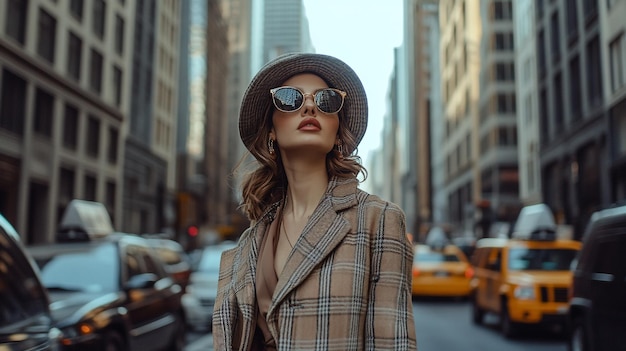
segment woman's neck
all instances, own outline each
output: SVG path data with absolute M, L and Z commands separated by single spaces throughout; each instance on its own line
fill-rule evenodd
M 322 166 L 313 164 L 306 162 L 299 164 L 290 163 L 285 169 L 288 182 L 288 187 L 286 197 L 285 214 L 292 216 L 296 219 L 306 218 L 312 214 L 326 191 L 329 180 L 327 170 L 324 162 Z

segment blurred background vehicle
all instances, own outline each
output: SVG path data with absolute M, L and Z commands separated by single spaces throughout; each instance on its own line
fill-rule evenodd
M 148 242 L 155 250 L 159 257 L 165 265 L 166 270 L 181 287 L 185 290 L 189 282 L 190 276 L 192 271 L 191 260 L 187 253 L 183 249 L 182 245 L 175 241 L 170 239 L 154 238 L 147 238 Z
M 626 274 L 626 205 L 596 212 L 592 216 L 583 239 L 583 246 L 573 266 L 573 283 L 568 316 L 569 328 L 569 351 L 607 351 L 626 350 Z
M 472 317 L 475 324 L 482 324 L 485 312 L 499 314 L 501 331 L 507 337 L 516 336 L 521 326 L 540 325 L 555 326 L 564 331 L 568 303 L 568 293 L 571 286 L 572 275 L 570 269 L 571 264 L 580 249 L 580 242 L 556 237 L 556 226 L 551 213 L 547 207 L 534 205 L 529 209 L 521 211 L 516 223 L 516 228 L 511 239 L 501 238 L 485 238 L 478 240 L 472 260 L 475 270 L 471 293 Z
M 103 206 L 83 201 L 71 203 L 64 215 L 57 238 L 59 243 L 33 246 L 27 248 L 39 267 L 42 281 L 51 299 L 50 307 L 55 326 L 62 331 L 61 347 L 65 350 L 178 350 L 182 350 L 186 341 L 184 312 L 181 305 L 182 289 L 166 271 L 163 263 L 147 240 L 135 235 L 104 231 L 110 230 L 108 214 Z
M 418 244 L 414 246 L 414 258 L 412 270 L 412 292 L 413 296 L 435 296 L 458 297 L 467 297 L 470 291 L 470 281 L 473 275 L 473 270 L 467 258 L 460 248 L 455 245 L 449 244 L 444 244 L 440 246 Z
M 34 263 L 20 241 L 20 236 L 4 216 L 0 214 L 0 350 L 15 351 L 30 350 L 53 351 L 58 350 L 58 344 L 60 333 L 58 329 L 54 328 L 49 307 L 49 299 L 46 291 L 41 282 L 38 268 Z
M 199 330 L 205 329 L 212 330 L 212 317 L 215 300 L 217 293 L 217 287 L 219 275 L 219 269 L 221 256 L 224 251 L 235 247 L 236 243 L 232 241 L 225 241 L 217 244 L 204 247 L 201 252 L 197 269 L 191 275 L 190 282 L 182 299 L 188 326 L 191 328 Z

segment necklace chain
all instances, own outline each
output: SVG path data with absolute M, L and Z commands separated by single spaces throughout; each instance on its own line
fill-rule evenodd
M 284 224 L 284 219 L 285 218 L 281 219 L 281 225 L 284 233 L 291 248 L 293 249 L 294 246 L 293 245 L 290 240 Z

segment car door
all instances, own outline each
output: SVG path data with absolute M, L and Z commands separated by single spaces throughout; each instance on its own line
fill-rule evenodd
M 499 311 L 500 307 L 500 302 L 499 293 L 502 280 L 502 248 L 498 247 L 493 247 L 490 251 L 487 258 L 485 282 L 485 304 L 488 310 Z
M 157 263 L 151 255 L 151 249 L 143 245 L 127 244 L 124 249 L 128 278 L 126 284 L 129 302 L 128 307 L 132 328 L 133 350 L 155 350 L 161 348 L 169 343 L 175 330 L 175 324 L 176 320 L 169 301 L 171 293 L 168 289 L 172 282 L 163 270 L 158 268 Z M 142 284 L 137 285 L 137 282 L 146 282 Z
M 592 324 L 594 328 L 594 339 L 598 342 L 603 344 L 602 350 L 626 350 L 626 334 L 622 331 L 626 330 L 626 260 L 624 256 L 626 249 L 626 228 L 603 228 L 598 233 L 600 237 L 597 243 L 595 252 L 593 254 L 594 259 L 591 266 L 590 287 L 590 292 L 592 304 Z

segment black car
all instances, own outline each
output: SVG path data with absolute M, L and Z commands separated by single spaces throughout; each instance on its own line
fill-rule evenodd
M 150 244 L 155 250 L 165 266 L 165 269 L 180 286 L 185 290 L 186 286 L 188 285 L 192 269 L 191 266 L 191 260 L 180 244 L 176 241 L 170 239 L 154 238 L 146 238 Z
M 48 350 L 58 350 L 58 341 L 59 333 L 58 329 L 54 328 L 49 307 L 49 299 L 46 291 L 41 282 L 38 269 L 24 248 L 16 231 L 4 217 L 0 214 L 0 350 L 10 350 L 14 351 L 31 350 L 43 351 Z
M 626 350 L 626 295 L 626 205 L 596 212 L 592 217 L 584 235 L 583 247 L 573 266 L 573 285 L 568 316 L 569 324 L 569 349 L 573 351 L 615 351 Z
M 143 351 L 160 350 L 182 350 L 186 341 L 184 312 L 181 305 L 182 288 L 167 274 L 162 262 L 147 241 L 139 236 L 115 232 L 95 239 L 88 235 L 68 236 L 75 241 L 27 248 L 40 267 L 42 280 L 52 301 L 51 310 L 55 324 L 63 333 L 62 346 L 63 350 L 139 350 Z

